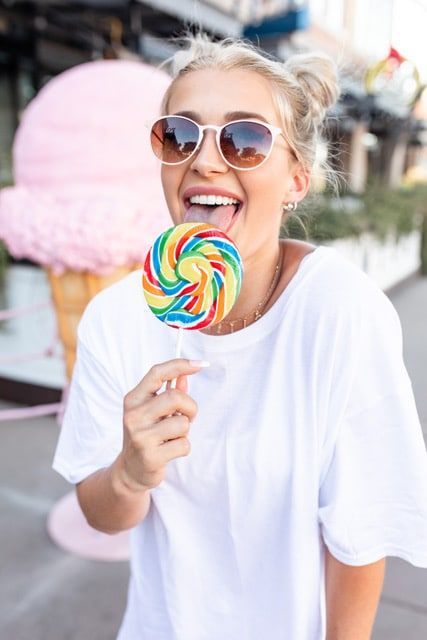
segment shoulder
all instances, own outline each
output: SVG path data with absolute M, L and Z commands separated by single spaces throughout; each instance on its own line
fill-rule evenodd
M 312 243 L 300 240 L 289 238 L 282 238 L 281 241 L 282 246 L 285 248 L 285 260 L 290 259 L 298 259 L 298 257 L 302 256 L 309 252 L 316 250 L 316 245 Z M 286 253 L 289 256 L 286 259 Z
M 342 317 L 354 316 L 360 321 L 390 318 L 396 323 L 397 313 L 389 298 L 380 286 L 357 265 L 331 245 L 316 245 L 306 242 L 291 240 L 289 245 L 291 258 L 294 262 L 294 269 L 298 269 L 303 261 L 308 261 L 310 266 L 306 269 L 304 293 L 306 300 L 318 313 L 337 314 Z

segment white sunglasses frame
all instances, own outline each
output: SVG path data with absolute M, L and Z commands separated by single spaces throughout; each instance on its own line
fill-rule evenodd
M 234 170 L 243 171 L 250 171 L 258 168 L 264 164 L 270 156 L 276 139 L 281 134 L 287 143 L 287 148 L 291 151 L 284 133 L 281 128 L 259 120 L 246 118 L 231 121 L 227 122 L 223 125 L 212 125 L 214 124 L 201 125 L 190 118 L 189 117 L 171 114 L 156 118 L 145 125 L 149 130 L 150 143 L 151 149 L 151 132 L 154 125 L 159 121 L 164 119 L 173 117 L 182 119 L 190 122 L 197 126 L 199 134 L 199 138 L 195 147 L 191 154 L 182 161 L 171 163 L 164 161 L 154 154 L 157 159 L 163 164 L 170 166 L 177 166 L 186 162 L 192 158 L 200 148 L 204 138 L 204 131 L 208 129 L 213 129 L 216 133 L 215 137 L 217 148 L 224 162 Z M 246 122 L 259 124 L 268 129 L 271 135 L 271 145 L 268 153 L 264 159 L 258 164 L 253 167 L 246 168 L 242 167 L 238 167 L 232 164 L 225 158 L 220 146 L 220 135 L 223 128 L 232 124 L 242 122 Z

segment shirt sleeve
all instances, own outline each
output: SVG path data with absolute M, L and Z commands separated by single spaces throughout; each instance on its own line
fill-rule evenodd
M 101 468 L 109 466 L 121 451 L 123 440 L 122 420 L 123 410 L 123 395 L 107 369 L 85 344 L 79 332 L 75 365 L 69 391 L 66 408 L 54 457 L 52 468 L 71 483 L 76 484 Z
M 397 556 L 416 566 L 427 568 L 427 454 L 412 387 L 402 356 L 402 329 L 397 312 L 385 294 L 380 290 L 364 309 L 360 339 L 356 347 L 358 352 L 344 407 L 325 465 L 325 471 L 320 479 L 318 514 L 322 537 L 331 554 L 343 563 L 356 566 L 372 563 L 386 556 Z

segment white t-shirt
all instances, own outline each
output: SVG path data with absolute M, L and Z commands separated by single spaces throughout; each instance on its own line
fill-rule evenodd
M 257 322 L 234 334 L 214 336 L 195 331 L 184 332 L 182 357 L 210 360 L 211 366 L 188 378 L 190 394 L 198 404 L 198 413 L 190 429 L 191 454 L 168 462 L 165 480 L 151 492 L 151 505 L 146 519 L 131 531 L 131 573 L 127 607 L 118 640 L 323 640 L 325 636 L 324 540 L 335 558 L 348 565 L 364 565 L 388 556 L 399 556 L 414 565 L 427 568 L 427 455 L 411 383 L 402 356 L 402 330 L 395 307 L 375 282 L 332 247 L 320 246 L 304 257 L 294 277 L 269 311 Z M 136 271 L 97 295 L 88 306 L 79 325 L 78 356 L 53 468 L 73 484 L 112 462 L 122 449 L 122 397 L 136 385 L 152 365 L 175 356 L 176 330 L 160 323 L 146 306 L 141 287 L 141 271 Z

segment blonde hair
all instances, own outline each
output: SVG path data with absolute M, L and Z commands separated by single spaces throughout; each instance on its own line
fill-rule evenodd
M 217 42 L 212 41 L 205 33 L 199 32 L 194 35 L 188 31 L 184 36 L 172 39 L 188 46 L 177 51 L 174 55 L 163 62 L 160 66 L 168 65 L 173 79 L 164 96 L 161 106 L 161 115 L 167 115 L 169 102 L 176 81 L 184 75 L 196 70 L 215 69 L 224 70 L 245 69 L 254 71 L 270 81 L 273 90 L 272 95 L 287 141 L 295 157 L 310 175 L 319 167 L 324 170 L 327 182 L 336 190 L 338 185 L 337 175 L 326 159 L 320 159 L 317 154 L 319 143 L 323 140 L 322 133 L 327 110 L 335 104 L 339 96 L 338 69 L 333 60 L 322 53 L 293 54 L 285 63 L 275 59 L 248 41 L 229 37 Z

